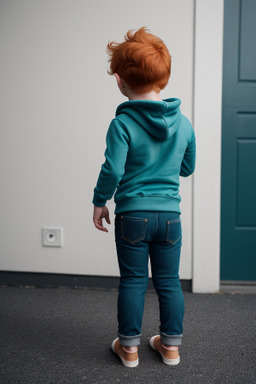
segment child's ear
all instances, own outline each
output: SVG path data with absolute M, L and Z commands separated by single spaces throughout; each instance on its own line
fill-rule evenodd
M 120 89 L 120 91 L 123 87 L 123 82 L 119 75 L 116 73 L 114 73 L 114 75 L 117 81 L 118 86 Z
M 126 86 L 125 82 L 123 81 L 117 73 L 114 73 L 114 75 L 117 81 L 118 86 L 122 94 L 127 97 Z

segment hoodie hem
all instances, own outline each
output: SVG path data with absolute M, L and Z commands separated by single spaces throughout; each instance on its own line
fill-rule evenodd
M 180 208 L 180 201 L 173 198 L 163 197 L 147 197 L 143 196 L 141 197 L 137 197 L 124 200 L 120 202 L 116 202 L 115 214 L 132 211 L 159 211 L 157 212 L 165 211 L 169 211 L 181 213 Z

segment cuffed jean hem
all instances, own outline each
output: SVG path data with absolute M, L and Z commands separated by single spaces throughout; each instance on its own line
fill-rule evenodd
M 118 333 L 119 339 L 120 344 L 124 346 L 136 346 L 140 345 L 140 340 L 141 334 L 132 336 L 125 336 Z
M 181 345 L 181 340 L 183 336 L 183 334 L 179 335 L 168 335 L 162 332 L 160 332 L 161 339 L 161 343 L 167 345 L 173 346 L 177 346 Z

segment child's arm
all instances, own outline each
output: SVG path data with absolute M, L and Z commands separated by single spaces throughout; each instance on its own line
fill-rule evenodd
M 96 213 L 96 220 L 101 220 L 100 228 L 95 224 L 98 229 L 103 230 L 102 223 L 102 218 L 106 218 L 109 216 L 105 216 L 107 207 L 105 207 L 107 200 L 111 199 L 117 187 L 125 172 L 125 166 L 128 149 L 128 145 L 129 139 L 124 126 L 122 124 L 118 119 L 113 119 L 111 123 L 107 134 L 106 141 L 107 146 L 105 153 L 105 162 L 102 166 L 94 192 L 93 203 L 95 205 Z M 105 208 L 105 210 L 99 211 L 99 208 Z
M 196 143 L 194 133 L 193 136 L 192 140 L 186 149 L 182 162 L 180 172 L 180 176 L 186 177 L 190 175 L 194 172 L 195 168 L 196 156 Z

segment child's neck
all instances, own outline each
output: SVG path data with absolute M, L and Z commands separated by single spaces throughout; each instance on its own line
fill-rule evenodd
M 129 91 L 127 91 L 127 96 L 129 99 L 130 100 L 145 100 L 158 101 L 162 101 L 160 94 L 160 92 L 157 92 L 153 90 L 149 92 L 138 94 L 140 93 L 136 93 L 129 89 Z

